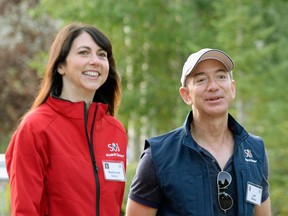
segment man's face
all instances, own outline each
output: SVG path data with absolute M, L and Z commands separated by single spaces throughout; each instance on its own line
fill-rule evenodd
M 188 76 L 186 80 L 186 87 L 182 87 L 184 92 L 184 98 L 180 89 L 180 93 L 183 99 L 187 104 L 192 106 L 194 112 L 198 112 L 199 114 L 212 115 L 226 114 L 228 110 L 230 104 L 235 96 L 235 81 L 231 77 L 226 67 L 220 62 L 211 58 L 206 60 L 202 61 L 197 65 L 193 71 L 193 73 Z

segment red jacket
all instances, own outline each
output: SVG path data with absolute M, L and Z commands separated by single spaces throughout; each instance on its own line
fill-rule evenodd
M 124 193 L 125 181 L 120 177 L 120 181 L 104 176 L 104 170 L 106 165 L 112 162 L 118 166 L 115 176 L 125 173 L 126 165 L 127 134 L 122 124 L 112 116 L 107 114 L 107 105 L 99 103 L 92 103 L 85 118 L 85 102 L 74 103 L 56 98 L 49 97 L 45 103 L 25 117 L 15 132 L 11 140 L 6 153 L 6 160 L 11 190 L 11 205 L 12 215 L 34 216 L 38 215 L 67 216 L 119 216 Z

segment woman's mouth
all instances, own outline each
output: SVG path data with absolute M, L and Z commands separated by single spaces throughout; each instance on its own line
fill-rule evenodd
M 82 74 L 87 75 L 93 77 L 101 76 L 100 75 L 100 73 L 96 71 L 86 71 Z

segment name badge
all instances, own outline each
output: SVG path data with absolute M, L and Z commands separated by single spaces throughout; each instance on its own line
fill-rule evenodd
M 250 182 L 248 182 L 247 185 L 247 192 L 246 201 L 252 203 L 252 204 L 261 205 L 262 193 L 262 187 L 258 185 L 254 184 Z
M 124 165 L 122 161 L 103 161 L 103 167 L 105 179 L 111 181 L 118 181 L 125 182 L 126 179 L 125 174 L 125 170 Z

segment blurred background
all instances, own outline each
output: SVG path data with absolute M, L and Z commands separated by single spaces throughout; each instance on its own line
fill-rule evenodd
M 229 112 L 250 132 L 263 137 L 267 149 L 270 163 L 270 184 L 273 215 L 288 215 L 288 137 L 288 95 L 287 91 L 288 71 L 288 0 L 271 1 L 267 0 L 148 0 L 81 0 L 74 1 L 66 0 L 0 0 L 0 146 L 0 153 L 4 154 L 12 134 L 20 117 L 30 106 L 37 91 L 47 58 L 47 54 L 56 32 L 64 25 L 72 21 L 79 21 L 95 25 L 109 37 L 112 43 L 117 66 L 122 78 L 122 102 L 117 117 L 124 123 L 129 135 L 129 142 L 126 191 L 123 205 L 125 209 L 127 194 L 145 138 L 168 131 L 182 124 L 189 109 L 179 96 L 180 76 L 183 64 L 190 53 L 206 47 L 222 49 L 234 59 L 236 65 L 233 72 L 237 87 L 237 97 Z M 9 186 L 5 178 L 0 179 L 0 215 L 9 215 Z

